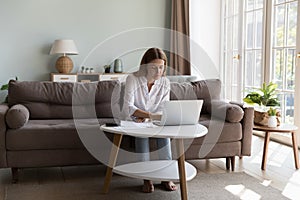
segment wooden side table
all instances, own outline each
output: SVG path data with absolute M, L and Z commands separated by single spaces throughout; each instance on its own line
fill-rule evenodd
M 254 125 L 253 130 L 262 131 L 266 132 L 265 133 L 265 136 L 264 145 L 262 162 L 261 169 L 264 170 L 266 169 L 266 162 L 267 158 L 268 146 L 270 139 L 270 135 L 272 132 L 291 133 L 292 135 L 292 140 L 294 156 L 295 164 L 295 168 L 298 169 L 299 169 L 299 157 L 297 139 L 296 132 L 295 132 L 298 128 L 297 126 L 289 124 L 281 124 L 280 126 L 273 128 L 268 127 L 266 126 L 262 126 Z

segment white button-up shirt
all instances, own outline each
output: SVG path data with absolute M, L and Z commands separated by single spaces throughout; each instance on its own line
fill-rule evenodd
M 148 91 L 147 80 L 145 76 L 138 77 L 132 74 L 127 76 L 124 95 L 123 113 L 127 119 L 130 118 L 137 109 L 153 113 L 161 113 L 163 109 L 164 102 L 169 101 L 170 97 L 170 81 L 166 77 L 162 77 L 158 80 L 155 81 L 150 91 Z

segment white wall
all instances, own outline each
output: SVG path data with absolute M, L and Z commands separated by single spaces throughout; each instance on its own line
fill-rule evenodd
M 192 74 L 200 76 L 201 79 L 212 78 L 220 78 L 219 72 L 220 62 L 220 49 L 221 45 L 220 41 L 221 33 L 221 16 L 220 18 L 221 10 L 221 0 L 190 0 L 190 36 L 192 41 L 191 44 L 191 60 L 193 65 L 192 70 Z
M 57 56 L 49 55 L 50 48 L 55 39 L 73 39 L 75 42 L 79 51 L 79 55 L 71 56 L 75 66 L 73 72 L 77 71 L 81 64 L 83 64 L 89 67 L 94 67 L 96 72 L 103 72 L 102 66 L 107 64 L 120 55 L 104 54 L 103 55 L 86 57 L 95 46 L 116 34 L 136 28 L 149 27 L 170 27 L 170 8 L 171 0 L 78 0 L 28 0 L 24 1 L 16 0 L 0 0 L 0 85 L 4 84 L 10 79 L 16 76 L 21 80 L 49 80 L 49 72 L 56 72 L 55 63 Z M 125 66 L 124 71 L 138 64 L 143 50 L 137 50 L 121 56 Z M 163 35 L 154 37 L 148 36 L 148 39 L 162 45 L 166 42 Z M 108 52 L 112 48 L 123 47 L 122 43 L 118 43 L 117 46 L 113 46 L 106 47 Z M 129 37 L 129 41 L 133 43 L 138 42 Z M 3 97 L 3 92 L 0 92 L 0 101 Z

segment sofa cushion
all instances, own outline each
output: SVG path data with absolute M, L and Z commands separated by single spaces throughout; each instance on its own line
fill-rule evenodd
M 171 82 L 170 85 L 171 89 L 170 94 L 170 100 L 195 100 L 197 99 L 197 95 L 195 93 L 191 84 L 191 83 L 186 82 L 182 83 Z
M 188 148 L 185 152 L 185 156 L 186 160 L 204 158 L 222 158 L 236 156 L 241 156 L 242 142 L 238 141 L 235 142 L 225 143 L 219 143 L 215 144 L 212 148 L 211 144 L 202 144 L 204 145 L 198 144 L 194 144 Z
M 192 82 L 197 80 L 197 76 L 185 75 L 170 75 L 166 77 L 170 80 L 170 82 L 184 83 L 182 82 Z
M 30 115 L 28 109 L 24 106 L 20 104 L 15 104 L 17 105 L 12 106 L 8 111 L 6 115 L 6 122 L 9 127 L 13 129 L 17 129 L 22 127 L 23 126 L 28 122 L 29 116 Z
M 119 101 L 120 83 L 117 81 L 104 81 L 88 83 L 50 82 L 26 81 L 19 82 L 12 79 L 9 83 L 8 98 L 8 103 L 10 107 L 16 104 L 22 104 L 26 106 L 30 112 L 30 119 L 61 119 L 84 118 L 98 118 L 113 117 L 113 109 L 112 105 L 118 105 L 114 103 Z
M 211 104 L 209 103 L 213 100 L 217 100 L 220 99 L 221 89 L 221 81 L 218 79 L 206 79 L 208 80 L 203 80 L 190 83 L 193 85 L 193 89 L 195 93 L 196 95 L 197 93 L 197 99 L 202 99 L 204 100 L 204 104 L 202 110 L 203 113 L 207 113 L 209 109 Z
M 103 124 L 108 122 L 112 122 L 114 120 L 111 118 L 102 118 L 97 121 L 89 119 L 81 119 L 75 123 L 77 123 L 75 128 L 74 120 L 70 119 L 52 120 L 29 120 L 26 125 L 19 129 L 7 129 L 6 139 L 7 149 L 10 150 L 26 150 L 59 149 L 83 149 L 84 147 L 78 134 L 76 128 L 82 129 L 87 132 L 82 132 L 89 134 L 92 132 L 86 131 L 92 129 L 97 131 L 98 135 L 99 128 L 99 124 Z
M 208 134 L 204 137 L 197 138 L 193 140 L 193 144 L 202 144 L 205 140 L 205 143 L 210 144 L 214 144 L 215 142 L 222 143 L 232 142 L 236 141 L 240 141 L 242 138 L 242 127 L 241 123 L 231 123 L 224 121 L 216 119 L 209 120 L 211 118 L 207 115 L 202 115 L 199 123 L 203 125 L 208 128 Z
M 216 100 L 220 99 L 221 87 L 221 81 L 217 79 L 207 79 L 209 80 L 204 80 L 188 83 L 187 82 L 183 83 L 176 83 L 172 82 L 171 85 L 170 99 L 173 100 L 185 100 L 202 99 L 205 101 L 204 102 L 201 113 L 207 113 L 210 108 L 211 104 L 211 100 Z

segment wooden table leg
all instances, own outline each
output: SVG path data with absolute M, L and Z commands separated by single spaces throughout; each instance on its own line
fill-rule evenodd
M 292 139 L 293 147 L 294 155 L 295 165 L 296 169 L 299 169 L 299 157 L 298 148 L 297 139 L 296 132 L 291 132 L 292 134 Z
M 103 190 L 102 192 L 106 194 L 107 192 L 108 194 L 111 179 L 112 177 L 113 172 L 112 171 L 114 166 L 115 166 L 119 150 L 123 135 L 119 134 L 114 134 L 113 143 L 110 155 L 109 162 L 107 168 L 106 175 L 104 183 Z
M 262 162 L 261 169 L 264 170 L 265 170 L 266 166 L 267 156 L 268 150 L 268 146 L 270 139 L 270 132 L 266 132 L 264 142 L 264 146 L 263 153 Z
M 185 165 L 185 159 L 184 148 L 183 139 L 177 139 L 177 149 L 179 158 L 178 159 L 178 164 L 179 176 L 180 182 L 181 198 L 182 200 L 186 200 L 188 199 L 187 194 L 186 176 Z

